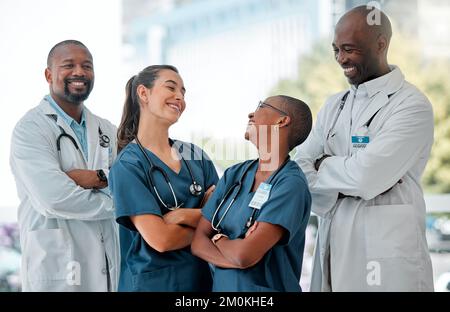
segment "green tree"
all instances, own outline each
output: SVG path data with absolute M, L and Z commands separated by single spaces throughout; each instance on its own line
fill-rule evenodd
M 389 54 L 389 63 L 399 66 L 408 81 L 412 83 L 425 93 L 433 105 L 435 125 L 435 139 L 430 159 L 423 177 L 423 183 L 426 191 L 434 193 L 450 193 L 450 62 L 449 58 L 440 59 L 436 58 L 424 58 L 422 54 L 422 46 L 419 42 L 400 35 L 395 35 L 392 39 Z M 312 49 L 310 53 L 302 56 L 299 63 L 298 79 L 280 81 L 274 88 L 272 93 L 285 94 L 300 98 L 309 104 L 315 117 L 328 96 L 348 88 L 348 84 L 341 69 L 334 59 L 330 39 L 318 42 Z

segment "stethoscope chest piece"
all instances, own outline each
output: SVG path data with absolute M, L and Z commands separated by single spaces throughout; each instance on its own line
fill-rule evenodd
M 198 183 L 194 181 L 190 186 L 189 188 L 190 192 L 192 195 L 197 197 L 201 195 L 202 191 L 202 187 Z
M 110 138 L 101 131 L 100 126 L 98 130 L 99 134 L 99 143 L 101 147 L 108 148 L 110 145 Z

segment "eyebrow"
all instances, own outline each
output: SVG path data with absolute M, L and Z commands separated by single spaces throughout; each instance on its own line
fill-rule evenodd
M 177 86 L 179 85 L 174 81 L 172 80 L 166 80 L 165 82 L 167 83 L 168 82 L 172 83 Z M 187 90 L 183 87 L 182 86 L 182 90 L 185 94 L 186 91 Z
M 74 59 L 65 59 L 60 62 L 62 63 L 67 63 L 74 62 Z M 90 60 L 86 60 L 82 62 L 85 63 L 93 64 L 94 63 Z

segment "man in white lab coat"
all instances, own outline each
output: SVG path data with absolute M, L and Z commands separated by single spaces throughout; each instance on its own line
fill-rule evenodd
M 388 65 L 387 53 L 392 32 L 389 20 L 383 12 L 363 6 L 352 9 L 343 16 L 336 25 L 333 46 L 335 57 L 351 85 L 350 89 L 331 96 L 319 112 L 314 128 L 305 143 L 298 148 L 296 159 L 307 177 L 312 195 L 312 209 L 319 217 L 319 228 L 316 246 L 311 287 L 311 291 L 433 291 L 432 269 L 425 234 L 425 206 L 421 184 L 421 177 L 428 160 L 433 141 L 433 114 L 430 102 L 416 87 L 405 81 L 403 74 L 398 67 Z
M 27 112 L 17 124 L 12 134 L 10 163 L 16 182 L 20 203 L 18 214 L 22 252 L 22 287 L 24 291 L 114 291 L 117 287 L 119 264 L 118 234 L 114 218 L 113 203 L 107 187 L 107 174 L 116 153 L 116 128 L 108 121 L 92 114 L 83 104 L 91 92 L 94 82 L 93 60 L 90 52 L 83 43 L 73 40 L 66 40 L 55 45 L 49 53 L 45 75 L 50 91 L 41 101 L 39 105 Z

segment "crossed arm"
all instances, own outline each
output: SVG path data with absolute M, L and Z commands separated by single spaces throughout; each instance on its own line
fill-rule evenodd
M 162 217 L 151 214 L 138 215 L 130 217 L 131 221 L 144 239 L 148 245 L 159 252 L 163 252 L 181 249 L 190 245 L 191 244 L 195 229 L 201 216 L 201 208 L 184 208 L 171 211 Z M 215 186 L 213 184 L 205 193 L 201 206 L 208 200 L 214 190 Z
M 97 175 L 97 170 L 75 169 L 67 172 L 65 173 L 78 185 L 84 188 L 85 189 L 101 189 L 107 187 L 108 185 L 107 181 L 104 182 L 100 180 L 98 176 Z
M 259 262 L 264 256 L 285 234 L 285 230 L 280 226 L 265 222 L 256 222 L 247 232 L 245 238 L 230 239 L 227 237 L 223 237 L 214 244 L 211 239 L 216 232 L 211 228 L 211 223 L 202 216 L 195 232 L 191 247 L 193 254 L 219 267 L 226 268 L 230 268 L 245 269 L 253 266 Z

